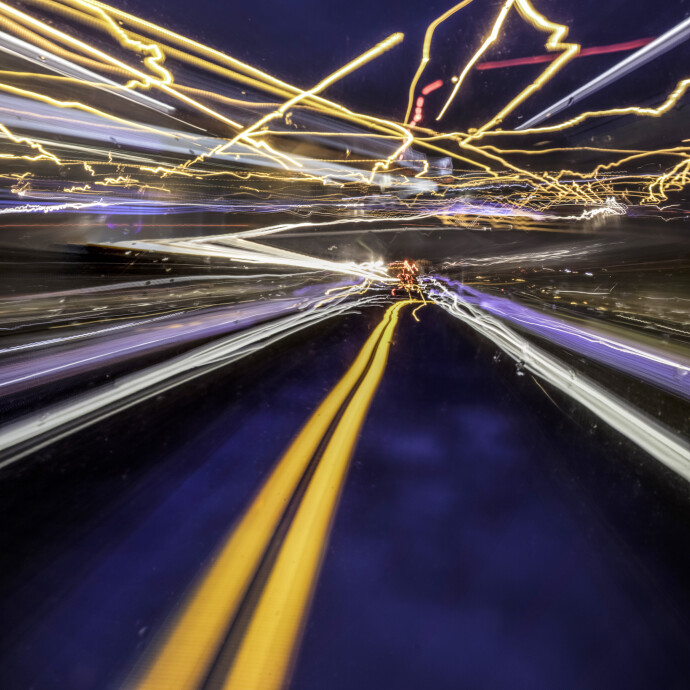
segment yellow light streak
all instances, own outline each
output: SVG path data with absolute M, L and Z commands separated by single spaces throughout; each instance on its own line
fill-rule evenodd
M 412 315 L 414 319 L 418 322 L 419 322 L 419 317 L 418 319 L 417 313 L 420 309 L 424 307 L 428 304 L 425 298 L 424 294 L 422 290 L 420 290 L 419 293 L 422 298 L 423 303 L 418 306 L 413 310 Z
M 489 35 L 484 41 L 479 49 L 470 59 L 460 74 L 446 102 L 437 116 L 436 120 L 440 120 L 456 96 L 466 76 L 474 65 L 492 44 L 497 40 L 499 32 L 510 10 L 515 2 L 515 0 L 506 0 L 500 11 Z
M 633 106 L 582 113 L 559 124 L 515 132 L 496 129 L 504 118 L 552 78 L 580 50 L 577 44 L 564 42 L 569 29 L 542 16 L 528 0 L 506 0 L 500 5 L 490 33 L 464 67 L 439 117 L 445 112 L 480 56 L 497 43 L 513 8 L 532 27 L 547 34 L 547 50 L 560 53 L 552 64 L 477 130 L 446 133 L 358 113 L 323 97 L 322 92 L 331 83 L 365 63 L 363 55 L 306 91 L 225 54 L 96 0 L 26 0 L 21 4 L 52 12 L 113 40 L 113 49 L 126 56 L 119 60 L 100 44 L 77 38 L 81 34 L 0 1 L 0 23 L 4 30 L 59 57 L 92 70 L 89 79 L 27 72 L 0 71 L 5 81 L 31 80 L 35 88 L 2 83 L 0 91 L 60 108 L 80 110 L 105 121 L 88 125 L 105 131 L 110 122 L 118 132 L 133 128 L 189 143 L 190 158 L 184 153 L 158 161 L 154 154 L 138 154 L 126 149 L 74 144 L 67 151 L 89 151 L 89 162 L 55 147 L 56 141 L 14 136 L 7 121 L 0 135 L 12 142 L 33 147 L 32 154 L 0 153 L 7 166 L 49 161 L 73 170 L 78 166 L 107 186 L 159 190 L 182 197 L 186 188 L 199 190 L 204 181 L 221 178 L 316 182 L 340 191 L 350 184 L 377 185 L 376 172 L 390 169 L 411 145 L 475 169 L 445 178 L 431 194 L 437 201 L 452 192 L 466 190 L 516 213 L 550 209 L 555 204 L 579 204 L 587 206 L 586 214 L 574 213 L 573 218 L 609 212 L 608 197 L 627 203 L 659 204 L 672 191 L 681 190 L 688 180 L 684 147 L 640 151 L 598 147 L 540 147 L 545 141 L 524 149 L 477 145 L 486 136 L 540 135 L 573 127 L 593 116 L 660 116 L 669 112 L 686 95 L 690 79 L 681 80 L 660 106 L 652 108 Z M 210 121 L 215 121 L 217 147 L 197 146 L 194 134 L 162 130 L 108 110 L 101 91 L 119 94 L 139 88 L 154 90 L 176 102 L 180 119 L 201 134 Z M 343 159 L 323 156 L 307 170 L 301 168 L 303 159 L 292 155 L 289 140 L 310 137 L 400 140 L 392 154 L 384 158 L 362 156 Z M 280 99 L 279 103 L 245 100 L 174 80 L 174 67 L 180 63 L 250 87 Z M 528 169 L 511 157 L 537 156 L 564 151 L 594 151 L 610 157 L 600 160 L 591 172 Z M 471 2 L 463 0 L 432 21 L 425 31 L 421 60 L 409 88 L 406 119 L 419 81 L 430 60 L 432 40 L 438 27 Z M 333 129 L 270 131 L 269 125 L 284 116 L 286 124 L 297 123 L 296 114 L 309 110 L 336 120 Z M 241 141 L 273 167 L 280 166 L 284 170 L 246 173 L 223 169 L 228 163 L 245 161 L 245 151 L 229 151 L 233 144 Z M 396 166 L 396 185 L 403 187 L 434 174 L 428 160 L 421 160 L 412 172 L 407 161 Z M 270 112 L 248 126 L 221 109 L 227 106 L 248 109 L 271 108 Z M 681 157 L 681 162 L 660 163 L 660 173 L 640 175 L 620 168 L 668 158 Z M 56 86 L 65 83 L 80 87 L 81 99 L 61 99 Z M 354 167 L 333 180 L 328 162 L 367 166 L 367 171 Z M 398 206 L 418 217 L 418 190 Z M 155 184 L 152 180 L 180 176 L 175 191 Z M 82 177 L 69 180 L 66 189 L 86 192 Z M 339 131 L 337 121 L 351 123 L 367 131 Z M 29 116 L 57 122 L 57 116 L 27 112 Z M 128 55 L 143 62 L 142 69 L 127 63 Z M 122 85 L 109 83 L 105 75 L 123 80 Z M 11 190 L 20 195 L 28 190 L 16 184 Z M 248 191 L 239 186 L 227 196 Z M 190 111 L 201 121 L 186 118 Z M 445 215 L 441 222 L 452 223 Z
M 134 79 L 127 83 L 126 88 L 133 88 L 137 86 L 146 89 L 150 88 L 154 82 L 158 84 L 170 84 L 173 80 L 172 74 L 162 66 L 164 55 L 159 46 L 155 43 L 147 44 L 129 37 L 125 31 L 101 8 L 93 5 L 90 2 L 77 2 L 77 4 L 89 10 L 97 13 L 102 19 L 107 29 L 118 41 L 124 47 L 138 54 L 145 53 L 144 64 L 159 78 L 155 79 L 147 77 L 143 80 Z
M 278 690 L 286 682 L 319 572 L 325 547 L 343 488 L 354 446 L 386 365 L 390 345 L 400 310 L 412 301 L 407 301 L 390 306 L 384 317 L 384 330 L 376 343 L 371 364 L 341 418 L 324 452 L 300 504 L 243 639 L 230 673 L 223 686 L 225 690 Z
M 263 117 L 242 131 L 226 144 L 221 147 L 216 151 L 217 155 L 222 153 L 240 140 L 246 141 L 250 139 L 250 135 L 274 119 L 283 116 L 290 108 L 309 97 L 316 95 L 340 79 L 344 77 L 401 42 L 405 36 L 401 33 L 396 33 L 388 37 L 364 53 L 329 75 L 309 90 L 299 93 L 272 112 Z
M 655 108 L 635 106 L 631 106 L 620 108 L 614 108 L 596 111 L 588 111 L 559 124 L 521 130 L 486 132 L 478 132 L 472 139 L 479 139 L 484 136 L 499 135 L 520 136 L 530 134 L 560 131 L 567 129 L 581 123 L 586 120 L 595 117 L 604 117 L 630 115 L 657 117 L 665 114 L 675 106 L 686 93 L 690 87 L 690 79 L 682 79 L 669 94 L 662 104 Z
M 540 13 L 536 11 L 529 0 L 515 0 L 515 5 L 522 17 L 531 25 L 539 30 L 550 34 L 545 45 L 549 52 L 563 51 L 531 84 L 524 89 L 491 119 L 470 135 L 469 139 L 473 139 L 484 131 L 491 129 L 498 124 L 519 105 L 525 101 L 555 76 L 557 72 L 580 53 L 580 45 L 575 43 L 566 43 L 565 39 L 568 33 L 568 27 L 550 21 Z
M 4 125 L 0 122 L 0 132 L 13 142 L 19 144 L 24 144 L 40 153 L 36 156 L 21 156 L 17 157 L 20 158 L 31 161 L 35 161 L 43 159 L 50 160 L 59 165 L 61 165 L 61 161 L 54 155 L 43 148 L 43 146 L 29 138 L 15 135 Z
M 408 104 L 403 121 L 408 123 L 414 100 L 414 96 L 417 85 L 430 59 L 430 50 L 432 38 L 437 27 L 457 12 L 472 2 L 472 0 L 463 0 L 435 19 L 428 27 L 425 33 L 422 50 L 422 58 L 410 85 L 408 96 Z
M 64 43 L 68 44 L 89 55 L 100 57 L 103 61 L 128 72 L 143 83 L 150 83 L 165 92 L 230 126 L 235 129 L 241 128 L 239 124 L 228 118 L 181 93 L 164 81 L 152 80 L 149 76 L 94 47 L 89 45 L 10 6 L 0 1 L 0 10 L 15 17 Z
M 91 0 L 91 4 L 105 9 L 111 16 L 118 17 L 136 26 L 140 26 L 156 36 L 164 37 L 206 57 L 226 64 L 235 69 L 250 75 L 260 83 L 278 90 L 285 90 L 296 95 L 303 93 L 301 89 L 286 83 L 261 70 L 240 61 L 222 52 L 199 43 L 181 35 L 101 2 Z M 404 138 L 408 131 L 402 125 L 392 121 L 372 116 L 354 113 L 342 105 L 323 98 L 318 94 L 305 98 L 305 103 L 314 102 L 324 113 L 335 114 L 345 119 L 389 132 L 393 130 L 399 132 Z M 169 55 L 174 54 L 166 46 L 165 50 Z M 177 52 L 179 58 L 184 54 Z
M 141 130 L 155 133 L 160 136 L 173 137 L 174 135 L 163 131 L 159 128 L 154 127 L 116 116 L 78 101 L 62 101 L 46 95 L 18 87 L 13 86 L 8 84 L 0 83 L 0 90 L 27 98 L 33 100 L 44 102 L 59 108 L 76 109 L 96 115 L 110 121 L 131 126 Z
M 672 189 L 680 190 L 690 182 L 690 158 L 680 162 L 667 173 L 657 178 L 649 185 L 648 192 L 648 196 L 645 200 L 646 203 L 657 204 L 668 199 L 666 192 Z
M 165 637 L 153 660 L 135 685 L 141 690 L 190 690 L 197 687 L 208 671 L 223 640 L 227 628 L 238 608 L 289 500 L 323 437 L 336 415 L 367 368 L 373 353 L 390 321 L 390 309 L 366 342 L 350 368 L 314 413 L 280 461 L 218 554 Z

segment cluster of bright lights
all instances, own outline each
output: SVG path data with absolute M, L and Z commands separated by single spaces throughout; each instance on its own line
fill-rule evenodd
M 559 151 L 534 144 L 537 137 L 575 127 L 585 120 L 607 116 L 658 117 L 668 113 L 684 96 L 690 84 L 686 78 L 656 107 L 629 106 L 579 114 L 559 123 L 517 131 L 501 129 L 502 124 L 580 53 L 580 45 L 567 41 L 568 28 L 546 18 L 527 0 L 504 0 L 485 37 L 448 84 L 438 79 L 417 90 L 430 59 L 435 30 L 471 4 L 471 0 L 457 3 L 430 24 L 424 38 L 421 61 L 410 85 L 407 110 L 401 121 L 358 113 L 323 96 L 328 87 L 400 43 L 403 34 L 395 33 L 307 89 L 300 89 L 222 52 L 95 0 L 26 0 L 22 9 L 0 1 L 0 49 L 25 61 L 22 71 L 4 71 L 0 77 L 0 154 L 4 163 L 5 200 L 0 212 L 83 211 L 103 207 L 120 214 L 152 206 L 174 210 L 190 205 L 226 211 L 229 196 L 249 210 L 261 194 L 287 207 L 340 204 L 363 186 L 396 191 L 395 217 L 464 215 L 452 210 L 454 196 L 471 194 L 475 206 L 466 215 L 480 216 L 495 203 L 515 217 L 576 204 L 579 212 L 560 214 L 578 219 L 624 211 L 630 205 L 658 205 L 688 185 L 690 150 L 685 141 L 661 150 L 596 149 L 602 161 L 591 170 L 536 170 L 530 159 Z M 543 70 L 485 122 L 465 132 L 441 132 L 421 126 L 434 118 L 428 104 L 428 94 L 449 90 L 434 122 L 445 120 L 462 97 L 472 70 L 481 69 L 486 54 L 506 37 L 506 23 L 513 12 L 544 37 L 548 56 Z M 436 170 L 433 158 L 452 160 L 455 169 Z M 516 137 L 531 137 L 524 149 L 504 144 Z M 309 142 L 312 156 L 299 155 L 295 142 Z M 375 206 L 367 209 L 367 216 L 388 215 Z M 649 163 L 657 163 L 660 172 L 649 172 Z M 488 138 L 501 142 L 501 147 L 487 143 Z M 274 184 L 267 195 L 264 184 Z

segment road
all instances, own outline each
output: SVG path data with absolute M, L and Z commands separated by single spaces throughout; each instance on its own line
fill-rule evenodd
M 494 347 L 434 305 L 418 310 L 398 302 L 387 312 L 377 307 L 327 320 L 43 447 L 6 468 L 2 476 L 3 546 L 9 565 L 3 572 L 2 617 L 12 636 L 2 655 L 6 688 L 224 687 L 279 687 L 284 677 L 296 688 L 400 687 L 680 687 L 687 676 L 690 632 L 687 484 L 555 390 L 545 390 Z M 176 634 L 192 634 L 176 651 Z M 348 461 L 359 423 L 362 435 Z

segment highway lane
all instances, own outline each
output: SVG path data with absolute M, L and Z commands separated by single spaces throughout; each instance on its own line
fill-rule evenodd
M 230 688 L 279 688 L 283 686 L 315 583 L 323 549 L 347 472 L 348 463 L 365 415 L 384 369 L 399 311 L 408 304 L 404 301 L 389 307 L 348 371 L 301 430 L 215 558 L 213 564 L 175 622 L 152 663 L 135 685 L 141 688 L 194 688 L 206 682 Z M 232 628 L 243 627 L 244 632 Z
M 16 633 L 2 664 L 13 686 L 84 687 L 116 687 L 128 676 L 148 640 L 182 599 L 190 586 L 298 430 L 355 357 L 366 338 L 371 318 L 348 317 L 311 328 L 309 339 L 295 338 L 249 357 L 242 367 L 227 367 L 222 377 L 203 377 L 156 398 L 134 412 L 76 434 L 24 460 L 3 476 L 3 511 L 13 530 L 3 533 L 3 550 L 14 567 L 3 572 L 4 618 Z M 303 375 L 308 362 L 310 376 Z
M 513 361 L 435 307 L 419 311 L 420 324 L 402 316 L 396 344 L 356 452 L 291 687 L 301 689 L 369 687 L 421 688 L 493 687 L 502 688 L 683 687 L 689 670 L 690 620 L 687 484 L 552 387 L 543 390 Z
M 293 629 L 277 678 L 289 668 L 302 620 L 308 622 L 292 685 L 296 688 L 471 686 L 481 682 L 504 688 L 520 682 L 532 687 L 670 687 L 685 676 L 690 604 L 684 583 L 689 572 L 687 485 L 552 389 L 549 396 L 490 345 L 435 307 L 424 307 L 416 320 L 402 311 L 387 365 L 355 453 L 311 610 L 286 617 Z M 220 550 L 257 495 L 300 442 L 293 435 L 330 399 L 331 411 L 312 440 L 320 439 L 355 386 L 347 371 L 361 352 L 378 353 L 386 323 L 381 309 L 316 326 L 205 379 L 199 379 L 25 459 L 3 478 L 3 522 L 13 527 L 3 540 L 14 565 L 5 578 L 3 613 L 14 633 L 4 659 L 9 687 L 137 687 L 166 643 L 170 622 L 202 588 Z M 253 635 L 238 639 L 237 629 L 265 631 L 259 594 L 270 591 L 267 573 L 232 631 L 233 616 L 218 610 L 222 641 L 201 649 L 217 670 L 205 673 L 205 687 L 222 687 Z M 289 564 L 311 563 L 310 574 L 297 576 L 306 602 L 319 570 L 313 557 L 285 558 Z M 304 514 L 309 525 L 318 513 L 329 524 L 338 488 L 328 503 Z M 302 542 L 319 552 L 329 530 L 322 522 L 321 538 Z M 270 649 L 252 648 L 249 654 L 280 660 Z M 344 452 L 333 487 L 343 480 Z M 270 572 L 278 572 L 279 554 L 272 554 Z M 286 532 L 279 546 L 300 541 Z M 300 492 L 300 509 L 307 504 L 307 489 Z M 274 592 L 288 578 L 275 576 Z M 265 556 L 264 545 L 248 542 Z M 338 397 L 338 380 L 347 381 Z

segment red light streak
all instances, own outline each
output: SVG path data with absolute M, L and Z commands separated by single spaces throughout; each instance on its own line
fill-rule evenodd
M 416 263 L 405 260 L 402 262 L 393 262 L 389 264 L 389 271 L 396 273 L 396 276 L 399 281 L 397 287 L 391 290 L 391 295 L 395 296 L 397 290 L 404 290 L 408 292 L 413 289 L 419 289 L 416 275 L 419 271 Z
M 556 54 L 543 55 L 479 63 L 475 66 L 479 70 L 485 70 L 541 63 L 552 62 L 559 56 Z M 644 38 L 631 41 L 603 46 L 582 49 L 577 57 L 583 57 L 610 53 L 630 51 L 644 46 L 652 42 L 655 38 Z
M 422 95 L 427 95 L 435 90 L 436 90 L 442 86 L 444 82 L 440 78 L 424 87 L 421 91 Z
M 582 57 L 619 52 L 629 51 L 640 48 L 652 42 L 656 39 L 652 37 L 639 39 L 621 43 L 582 49 L 576 57 Z M 479 63 L 475 66 L 479 70 L 485 70 L 550 62 L 554 61 L 559 55 L 556 54 L 543 55 Z M 424 87 L 416 101 L 414 115 L 410 125 L 415 126 L 423 119 L 424 96 L 442 87 L 444 83 L 440 78 Z

